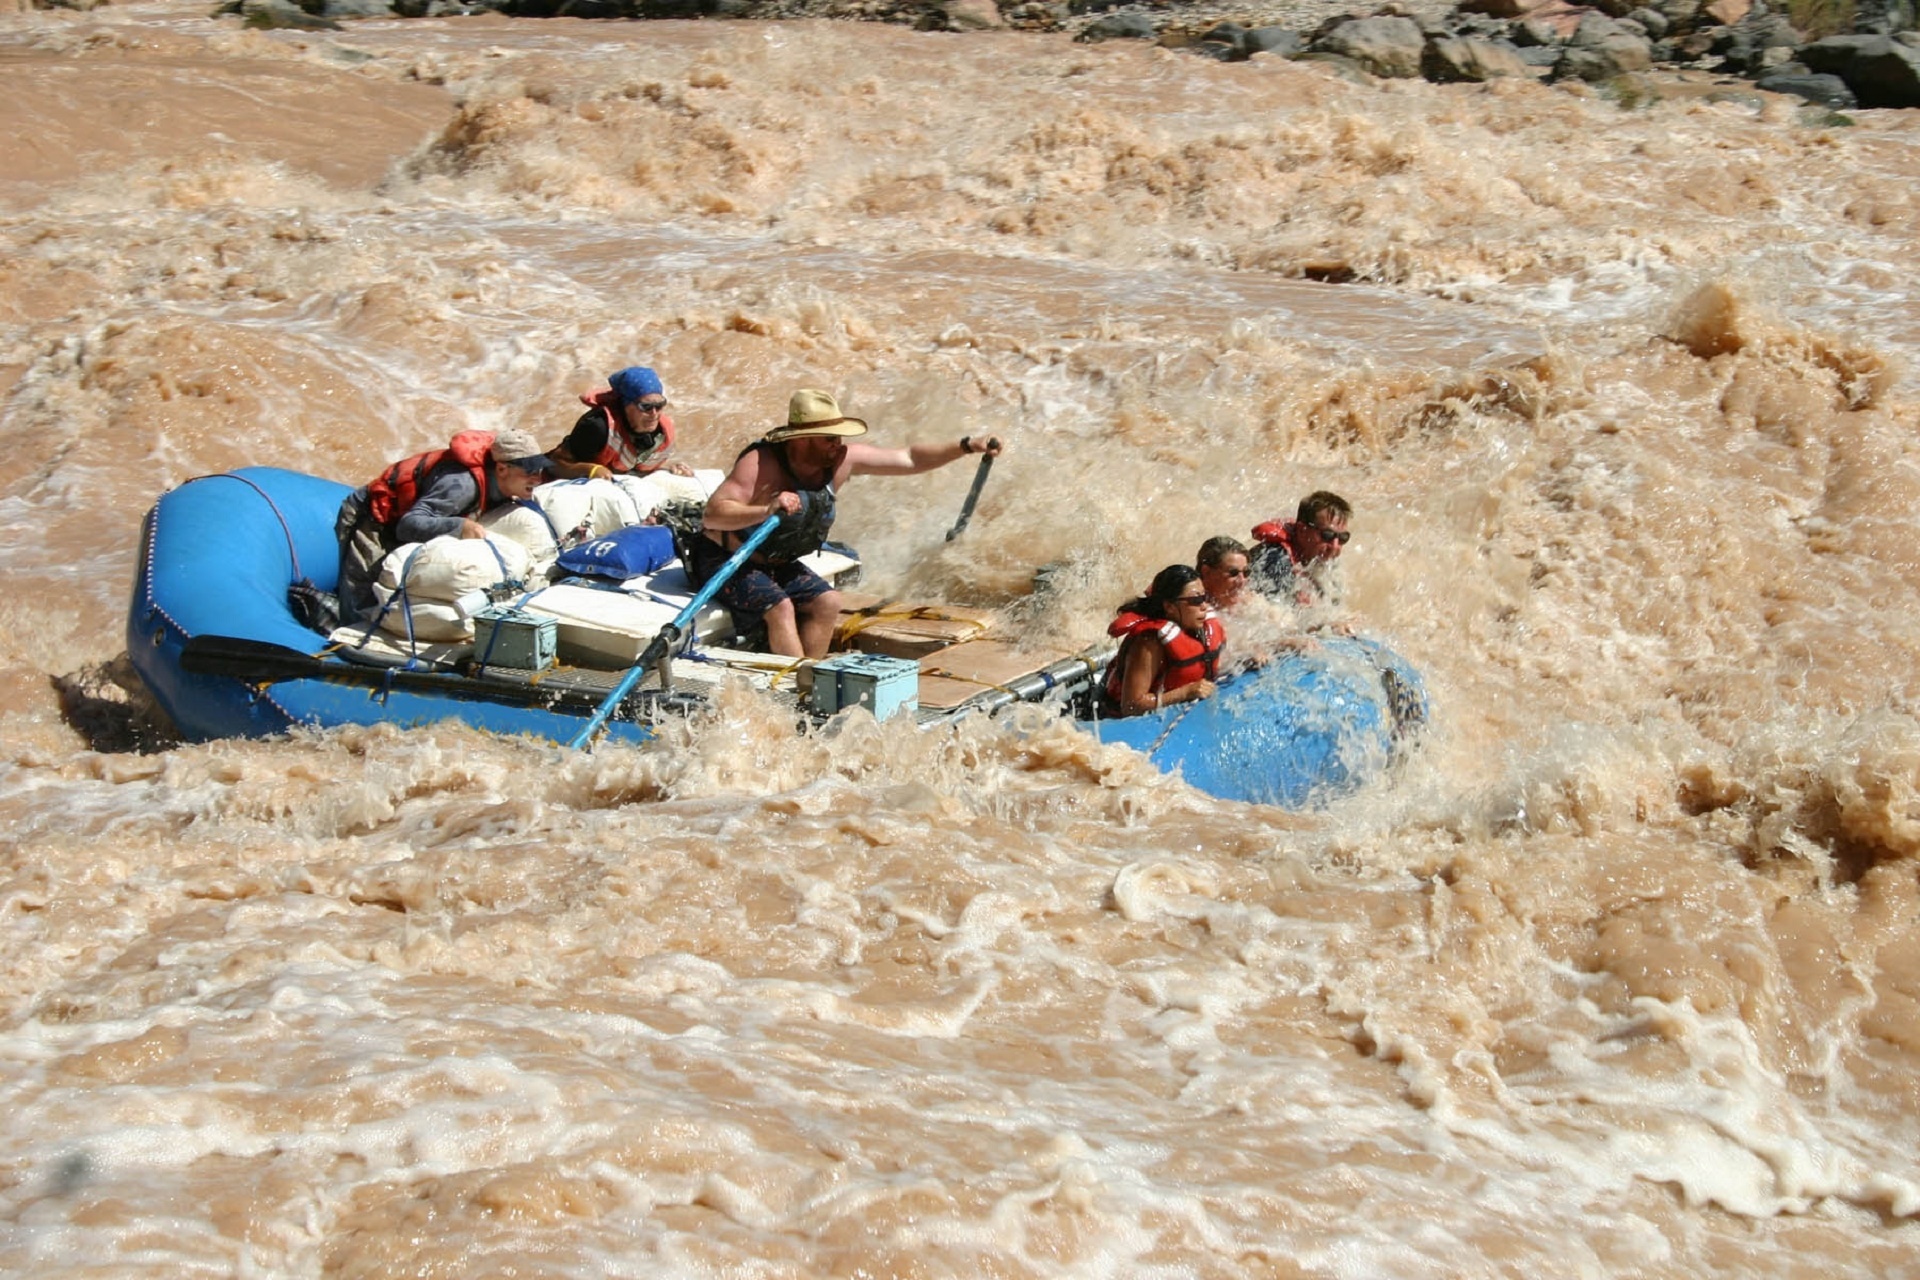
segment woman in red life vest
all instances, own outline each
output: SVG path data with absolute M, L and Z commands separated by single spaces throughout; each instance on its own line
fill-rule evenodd
M 564 441 L 549 452 L 552 474 L 557 478 L 604 478 L 612 474 L 650 474 L 659 470 L 678 476 L 692 476 L 692 468 L 670 457 L 675 441 L 675 425 L 665 411 L 668 404 L 660 378 L 652 368 L 634 366 L 610 375 L 608 388 L 579 398 L 588 406 Z
M 1226 637 L 1196 568 L 1186 564 L 1167 565 L 1155 578 L 1147 594 L 1122 606 L 1109 628 L 1109 635 L 1122 638 L 1122 646 L 1110 665 L 1101 698 L 1103 715 L 1119 717 L 1143 714 L 1170 705 L 1212 697 Z

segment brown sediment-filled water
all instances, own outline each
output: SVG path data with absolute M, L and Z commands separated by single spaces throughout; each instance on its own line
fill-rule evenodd
M 1920 1275 L 1920 597 L 1916 118 L 1889 111 L 1833 123 L 1782 99 L 1615 101 L 1542 85 L 1354 84 L 1321 67 L 1003 33 L 953 37 L 871 25 L 439 20 L 267 34 L 176 4 L 0 17 L 0 688 L 0 956 L 0 1270 L 20 1275 L 1198 1277 Z M 1009 444 L 964 539 L 944 543 L 971 469 L 849 485 L 838 530 L 865 553 L 872 587 L 1005 606 L 1023 634 L 1087 643 L 1158 567 L 1331 487 L 1357 506 L 1343 568 L 1353 615 L 1427 674 L 1435 720 L 1424 750 L 1390 781 L 1308 814 L 1219 802 L 1043 716 L 928 733 L 868 721 L 807 738 L 749 690 L 649 745 L 578 754 L 453 727 L 130 749 L 133 720 L 112 683 L 142 512 L 169 485 L 238 464 L 278 463 L 353 482 L 468 425 L 565 434 L 579 393 L 630 362 L 662 371 L 691 462 L 722 467 L 807 384 L 831 388 L 887 442 L 998 432 Z M 1068 565 L 1044 598 L 1024 594 L 1040 562 Z

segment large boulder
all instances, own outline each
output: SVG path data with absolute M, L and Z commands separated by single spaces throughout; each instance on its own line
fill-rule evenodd
M 1627 74 L 1647 70 L 1652 66 L 1651 44 L 1645 37 L 1600 14 L 1590 14 L 1583 19 L 1555 66 L 1554 78 L 1602 82 Z
M 1417 22 L 1407 17 L 1387 16 L 1351 20 L 1338 23 L 1315 42 L 1314 49 L 1349 58 L 1372 74 L 1385 78 L 1416 78 L 1420 76 L 1426 38 Z
M 1421 72 L 1427 80 L 1438 83 L 1481 83 L 1501 77 L 1532 77 L 1532 69 L 1511 44 L 1474 38 L 1444 37 L 1428 41 L 1422 55 Z
M 1900 108 L 1920 106 L 1920 50 L 1886 35 L 1833 36 L 1801 47 L 1798 59 L 1814 73 L 1834 75 L 1843 80 L 1863 108 Z

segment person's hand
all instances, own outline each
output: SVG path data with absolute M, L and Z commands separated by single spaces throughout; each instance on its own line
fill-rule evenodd
M 997 457 L 1003 452 L 1004 447 L 1000 439 L 996 436 L 981 437 L 967 436 L 962 438 L 961 445 L 962 455 L 983 455 Z
M 464 540 L 475 539 L 484 539 L 487 535 L 487 529 L 476 520 L 469 518 L 463 518 L 459 537 Z
M 586 475 L 587 479 L 612 479 L 612 473 L 610 469 L 598 463 L 589 465 Z
M 679 462 L 670 462 L 663 468 L 672 475 L 683 477 L 692 477 L 694 473 L 693 469 L 686 464 Z
M 800 494 L 790 491 L 783 491 L 775 496 L 770 506 L 768 515 L 794 516 L 804 509 L 804 501 Z
M 1217 686 L 1212 680 L 1202 679 L 1184 687 L 1190 692 L 1187 701 L 1197 701 L 1212 697 L 1217 692 Z

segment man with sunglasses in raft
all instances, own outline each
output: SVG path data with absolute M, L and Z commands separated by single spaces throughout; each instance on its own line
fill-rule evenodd
M 650 475 L 661 472 L 682 477 L 692 476 L 691 468 L 671 457 L 675 442 L 675 424 L 666 411 L 669 405 L 660 377 L 651 367 L 631 366 L 609 376 L 607 388 L 579 397 L 587 407 L 563 442 L 549 451 L 552 475 L 558 479 L 603 478 L 616 474 Z
M 1253 585 L 1263 594 L 1302 607 L 1337 603 L 1328 587 L 1328 574 L 1351 536 L 1348 528 L 1352 506 L 1341 496 L 1324 490 L 1313 492 L 1299 502 L 1295 520 L 1264 522 L 1251 531 L 1256 544 L 1251 563 Z
M 963 437 L 956 442 L 887 448 L 854 440 L 868 431 L 865 421 L 844 415 L 832 394 L 804 388 L 791 396 L 787 425 L 774 428 L 744 450 L 705 506 L 701 531 L 691 538 L 687 570 L 697 586 L 704 585 L 756 527 L 773 515 L 781 516 L 781 526 L 715 596 L 743 631 L 764 622 L 769 653 L 817 659 L 826 655 L 840 614 L 840 594 L 799 560 L 825 543 L 834 515 L 835 497 L 855 475 L 912 475 L 936 469 L 971 454 L 998 456 L 1003 449 L 998 437 Z

